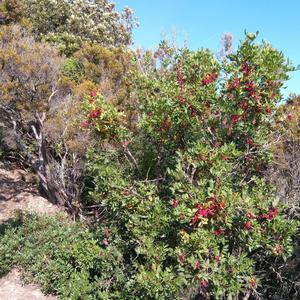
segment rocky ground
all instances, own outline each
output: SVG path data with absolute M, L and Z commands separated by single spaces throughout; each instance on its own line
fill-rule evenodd
M 34 185 L 35 179 L 33 175 L 23 170 L 18 169 L 8 170 L 0 167 L 0 224 L 14 216 L 16 210 L 25 210 L 35 212 L 42 214 L 51 214 L 61 211 L 58 207 L 52 204 L 46 199 L 40 196 L 35 183 Z M 13 269 L 9 274 L 4 277 L 0 278 L 0 300 L 53 300 L 58 298 L 51 296 L 45 296 L 40 290 L 38 286 L 32 284 L 28 285 L 23 285 L 20 277 L 20 273 L 17 269 Z

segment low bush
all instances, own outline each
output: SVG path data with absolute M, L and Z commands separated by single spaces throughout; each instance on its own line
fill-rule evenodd
M 99 244 L 93 233 L 84 225 L 80 223 L 72 223 L 69 219 L 62 215 L 50 217 L 39 217 L 35 215 L 26 214 L 20 216 L 15 220 L 11 220 L 1 225 L 0 260 L 0 275 L 5 275 L 14 265 L 23 271 L 23 279 L 27 282 L 35 282 L 39 284 L 45 293 L 53 293 L 59 295 L 61 299 L 105 299 L 105 291 L 107 286 L 111 285 L 110 281 L 114 280 L 114 285 L 121 281 L 124 285 L 124 280 L 121 273 L 126 271 L 124 267 L 122 270 L 122 263 L 119 253 L 109 249 L 105 250 Z M 121 290 L 121 283 L 118 289 Z

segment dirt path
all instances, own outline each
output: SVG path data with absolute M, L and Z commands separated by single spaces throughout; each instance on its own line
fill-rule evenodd
M 0 278 L 0 299 L 3 300 L 56 300 L 57 298 L 53 296 L 46 296 L 40 291 L 39 287 L 33 284 L 28 285 L 24 286 L 23 285 L 20 279 L 20 273 L 14 268 L 7 276 Z
M 35 212 L 42 214 L 51 214 L 61 211 L 58 207 L 52 204 L 46 199 L 40 196 L 37 189 L 34 184 L 34 177 L 23 170 L 8 170 L 0 168 L 0 224 L 14 216 L 16 210 L 25 210 Z M 57 298 L 53 296 L 45 296 L 36 285 L 31 284 L 23 286 L 18 270 L 14 269 L 4 277 L 0 278 L 0 300 L 56 300 Z
M 10 218 L 14 215 L 15 211 L 19 209 L 49 214 L 54 213 L 59 211 L 58 207 L 52 204 L 46 199 L 40 196 L 37 189 L 33 183 L 34 179 L 33 175 L 29 174 L 22 170 L 6 170 L 0 168 L 0 223 Z

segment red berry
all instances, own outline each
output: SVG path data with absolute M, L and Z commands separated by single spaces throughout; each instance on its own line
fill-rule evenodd
M 199 217 L 200 216 L 196 215 L 192 218 L 191 223 L 193 223 L 194 224 L 198 222 L 199 221 Z
M 272 112 L 271 108 L 267 107 L 265 111 L 266 111 L 267 114 L 271 114 Z
M 171 125 L 171 122 L 167 119 L 165 119 L 163 123 L 163 128 L 165 129 L 169 129 Z
M 186 255 L 183 253 L 179 255 L 179 260 L 182 265 L 184 263 L 186 259 Z
M 216 230 L 215 229 L 214 234 L 215 236 L 219 236 L 223 234 L 225 231 L 225 230 L 221 228 Z
M 253 145 L 254 143 L 253 139 L 251 137 L 247 137 L 245 141 L 245 143 L 249 145 Z
M 247 109 L 249 106 L 247 102 L 246 101 L 242 101 L 241 103 L 240 101 L 239 107 L 243 109 L 243 110 L 247 110 Z
M 239 78 L 235 77 L 233 80 L 232 85 L 233 88 L 238 89 L 240 86 L 240 82 Z
M 93 97 L 97 96 L 97 91 L 96 90 L 92 90 L 90 93 L 90 96 Z
M 240 115 L 232 115 L 231 118 L 232 123 L 234 124 L 238 122 L 242 119 L 242 116 Z
M 244 75 L 245 76 L 249 76 L 251 72 L 251 69 L 248 63 L 246 62 L 242 65 L 241 70 Z
M 185 83 L 185 79 L 183 74 L 181 70 L 178 70 L 177 73 L 177 83 L 181 86 Z
M 202 81 L 202 85 L 207 85 L 213 82 L 217 79 L 218 75 L 217 73 L 210 73 L 208 74 L 204 77 Z
M 252 222 L 250 221 L 248 221 L 244 223 L 244 229 L 247 230 L 251 230 L 253 227 Z
M 86 128 L 90 125 L 90 122 L 87 120 L 83 122 L 81 122 L 81 127 Z
M 90 112 L 89 117 L 90 118 L 97 118 L 101 115 L 102 111 L 100 108 L 98 108 Z
M 200 281 L 200 285 L 201 289 L 207 289 L 208 285 L 208 281 L 204 279 Z
M 197 269 L 198 270 L 202 268 L 202 266 L 200 262 L 200 261 L 197 260 L 195 264 L 195 269 Z
M 247 218 L 248 217 L 252 219 L 255 219 L 256 217 L 256 215 L 254 213 L 250 212 L 248 212 L 247 214 Z
M 179 204 L 179 200 L 174 199 L 174 200 L 171 201 L 171 204 L 173 208 L 176 208 Z

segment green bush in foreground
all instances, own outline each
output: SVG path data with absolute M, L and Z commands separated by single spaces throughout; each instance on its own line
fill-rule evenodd
M 0 240 L 0 276 L 5 275 L 14 265 L 22 269 L 25 282 L 35 282 L 39 284 L 45 293 L 54 293 L 60 296 L 61 299 L 106 299 L 105 293 L 101 293 L 110 285 L 110 280 L 114 279 L 114 286 L 122 279 L 122 274 L 120 256 L 117 252 L 102 249 L 93 235 L 83 224 L 71 223 L 69 219 L 61 215 L 50 217 L 39 217 L 35 215 L 21 215 L 15 220 L 1 225 Z M 115 288 L 121 290 L 121 286 Z
M 94 146 L 88 157 L 88 193 L 85 203 L 98 205 L 103 221 L 115 228 L 116 235 L 124 246 L 123 256 L 132 270 L 128 281 L 124 287 L 129 299 L 225 299 L 254 297 L 266 289 L 264 284 L 270 273 L 276 274 L 275 266 L 278 261 L 283 262 L 293 251 L 293 237 L 297 229 L 297 224 L 286 216 L 283 208 L 274 196 L 273 188 L 267 185 L 263 177 L 263 172 L 272 158 L 270 136 L 274 129 L 273 113 L 282 97 L 280 91 L 292 67 L 282 54 L 267 43 L 256 44 L 254 34 L 248 34 L 235 53 L 229 55 L 220 63 L 208 49 L 193 51 L 182 49 L 170 58 L 143 69 L 134 79 L 133 94 L 140 103 L 137 123 L 138 133 L 126 132 L 115 124 L 122 124 L 104 104 L 101 95 L 95 92 L 83 101 L 83 118 L 81 126 L 86 129 L 94 140 Z M 108 244 L 114 241 L 114 235 L 106 240 Z M 99 232 L 105 229 L 100 223 Z M 266 262 L 263 268 L 260 261 Z M 145 53 L 145 60 L 150 60 Z

